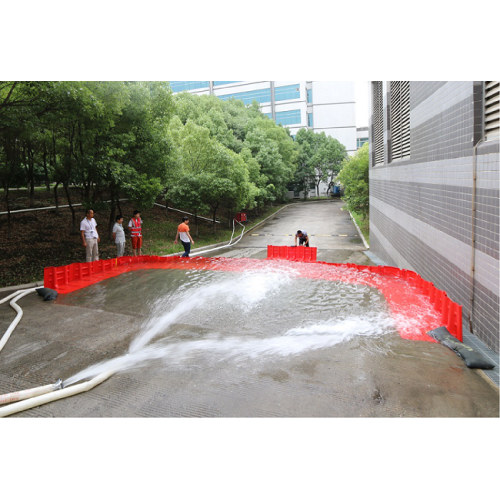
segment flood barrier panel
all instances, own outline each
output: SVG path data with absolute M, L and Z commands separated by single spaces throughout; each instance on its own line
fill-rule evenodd
M 269 246 L 268 251 L 268 260 L 284 260 L 299 271 L 301 276 L 311 279 L 339 280 L 347 282 L 365 284 L 376 287 L 383 293 L 395 315 L 411 306 L 412 300 L 411 292 L 402 284 L 410 284 L 413 290 L 428 298 L 433 308 L 439 315 L 441 324 L 433 324 L 431 319 L 421 318 L 421 327 L 412 332 L 410 327 L 398 327 L 401 337 L 410 339 L 436 342 L 425 332 L 444 325 L 454 337 L 462 342 L 462 306 L 452 301 L 445 292 L 436 288 L 433 283 L 427 281 L 413 271 L 387 266 L 362 266 L 349 263 L 345 264 L 321 262 L 316 262 L 316 247 L 275 247 Z M 75 263 L 64 266 L 44 268 L 44 286 L 56 290 L 63 295 L 127 272 L 143 269 L 201 269 L 223 271 L 241 272 L 247 269 L 254 269 L 266 262 L 253 259 L 233 259 L 224 257 L 210 258 L 203 257 L 183 258 L 176 256 L 161 257 L 157 256 L 140 256 L 136 257 L 123 257 L 86 263 Z M 334 270 L 326 273 L 325 269 Z

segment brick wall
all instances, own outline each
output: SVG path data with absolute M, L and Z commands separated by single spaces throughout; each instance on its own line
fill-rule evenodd
M 410 132 L 411 150 L 410 157 L 388 163 L 390 143 L 389 105 L 388 86 L 384 83 L 384 164 L 374 166 L 371 154 L 370 175 L 370 233 L 371 251 L 389 265 L 412 269 L 448 293 L 452 299 L 463 305 L 464 324 L 468 325 L 471 295 L 473 163 L 473 144 L 482 136 L 482 82 L 410 82 Z M 475 271 L 474 275 L 472 324 L 474 333 L 498 353 L 499 345 L 499 144 L 498 140 L 481 143 L 477 148 L 476 165 Z

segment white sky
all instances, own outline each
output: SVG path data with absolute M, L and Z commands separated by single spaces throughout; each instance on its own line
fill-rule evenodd
M 368 95 L 368 81 L 359 81 L 354 81 L 355 85 L 356 112 L 356 128 L 369 126 L 369 118 Z

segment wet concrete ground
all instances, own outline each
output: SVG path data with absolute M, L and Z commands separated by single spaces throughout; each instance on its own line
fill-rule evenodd
M 233 360 L 222 363 L 209 356 L 198 356 L 189 363 L 174 363 L 167 365 L 160 361 L 151 362 L 148 366 L 117 374 L 91 391 L 20 413 L 12 417 L 363 417 L 499 417 L 498 388 L 484 377 L 480 371 L 468 369 L 460 358 L 440 344 L 403 340 L 396 334 L 386 339 L 383 350 L 377 340 L 356 338 L 335 346 L 271 360 L 257 359 L 244 362 Z M 124 354 L 133 338 L 142 330 L 145 318 L 141 312 L 139 295 L 136 308 L 92 308 L 87 300 L 84 307 L 43 301 L 33 293 L 19 301 L 25 315 L 0 355 L 0 394 L 47 384 L 72 375 L 92 364 Z M 347 212 L 340 211 L 341 201 L 294 205 L 282 211 L 273 219 L 243 239 L 236 247 L 212 252 L 203 256 L 215 256 L 265 258 L 267 245 L 292 245 L 296 229 L 306 230 L 310 235 L 312 246 L 318 246 L 318 261 L 371 264 Z M 0 308 L 0 331 L 5 331 L 16 314 L 4 303 Z M 176 326 L 188 330 L 196 327 L 187 316 Z

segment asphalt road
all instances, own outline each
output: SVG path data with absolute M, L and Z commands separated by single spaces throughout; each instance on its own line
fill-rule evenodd
M 499 417 L 498 389 L 478 371 L 469 369 L 453 352 L 438 344 L 404 340 L 395 335 L 384 340 L 383 349 L 376 339 L 353 339 L 338 345 L 271 360 L 255 359 L 244 362 L 217 362 L 209 355 L 201 355 L 191 362 L 165 364 L 159 359 L 140 368 L 118 373 L 91 391 L 25 411 L 8 418 L 48 417 Z M 131 341 L 144 327 L 145 316 L 139 308 L 93 306 L 91 300 L 79 305 L 45 302 L 32 293 L 19 301 L 25 316 L 0 354 L 0 394 L 52 383 L 59 378 L 65 379 L 88 366 L 126 353 Z M 233 248 L 213 251 L 205 256 L 265 258 L 267 245 L 292 245 L 295 232 L 299 229 L 309 232 L 312 246 L 318 246 L 318 261 L 371 264 L 363 252 L 365 248 L 340 201 L 294 204 L 244 238 Z M 4 303 L 0 308 L 0 331 L 5 331 L 16 314 Z M 187 315 L 176 323 L 176 329 L 188 335 L 198 327 Z M 225 325 L 219 334 L 239 334 Z M 1 291 L 0 298 L 9 292 Z

